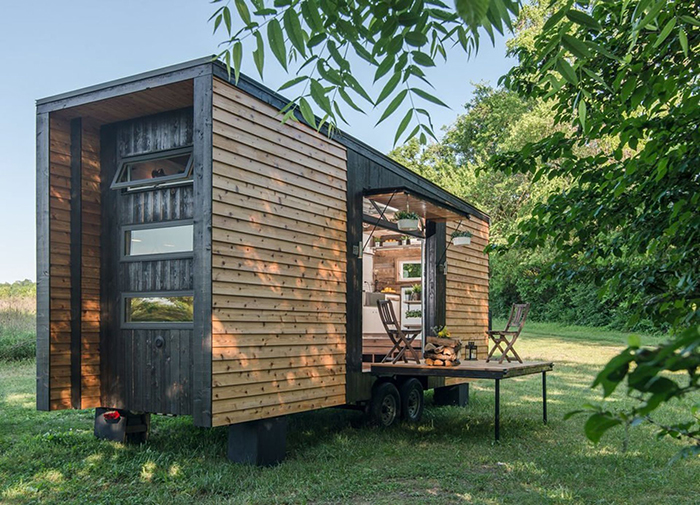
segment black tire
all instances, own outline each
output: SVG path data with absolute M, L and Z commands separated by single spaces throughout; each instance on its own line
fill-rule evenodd
M 393 383 L 387 381 L 377 384 L 373 390 L 370 405 L 370 418 L 373 423 L 385 428 L 391 426 L 400 415 L 401 407 L 401 401 L 399 391 Z
M 423 387 L 420 381 L 415 378 L 410 378 L 400 385 L 401 409 L 401 416 L 403 420 L 413 423 L 419 423 L 422 417 L 424 409 L 424 400 Z

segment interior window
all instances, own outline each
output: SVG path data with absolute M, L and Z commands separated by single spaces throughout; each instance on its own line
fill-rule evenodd
M 152 322 L 158 323 L 179 322 L 193 322 L 193 296 L 155 296 L 135 297 L 129 297 L 125 298 L 125 320 L 127 323 Z
M 191 177 L 192 154 L 190 149 L 184 150 L 171 151 L 166 154 L 141 156 L 123 160 L 111 188 L 130 188 L 148 186 L 164 183 L 170 183 Z
M 400 278 L 399 280 L 407 281 L 412 280 L 421 280 L 422 276 L 422 266 L 420 261 L 416 262 L 412 261 L 404 261 L 400 262 L 398 271 Z
M 193 224 L 184 225 L 128 230 L 125 231 L 125 249 L 124 254 L 127 256 L 136 256 L 156 254 L 167 254 L 193 251 Z

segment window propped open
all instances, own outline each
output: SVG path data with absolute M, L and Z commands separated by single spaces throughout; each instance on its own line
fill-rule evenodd
M 151 187 L 182 182 L 192 178 L 192 147 L 183 149 L 179 149 L 126 158 L 121 162 L 111 187 L 113 189 L 125 188 L 129 189 Z

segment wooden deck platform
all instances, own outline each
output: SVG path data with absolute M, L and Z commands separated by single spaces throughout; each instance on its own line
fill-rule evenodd
M 504 363 L 500 364 L 496 361 L 477 360 L 479 361 L 462 361 L 460 365 L 451 367 L 437 366 L 431 366 L 426 364 L 406 363 L 374 363 L 369 367 L 372 374 L 381 376 L 392 375 L 427 376 L 486 379 L 503 379 L 551 371 L 554 366 L 553 362 L 533 361 Z

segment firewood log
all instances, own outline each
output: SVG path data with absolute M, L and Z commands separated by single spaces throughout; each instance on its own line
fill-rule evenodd
M 443 361 L 439 359 L 435 359 L 433 362 L 433 365 L 436 366 L 444 366 L 444 361 Z
M 430 358 L 427 358 L 426 357 L 425 362 L 427 365 L 431 365 L 431 367 L 434 363 L 434 360 Z
M 461 341 L 457 339 L 442 337 L 438 337 L 430 336 L 425 340 L 429 343 L 431 343 L 437 346 L 444 346 L 453 347 L 461 345 Z

